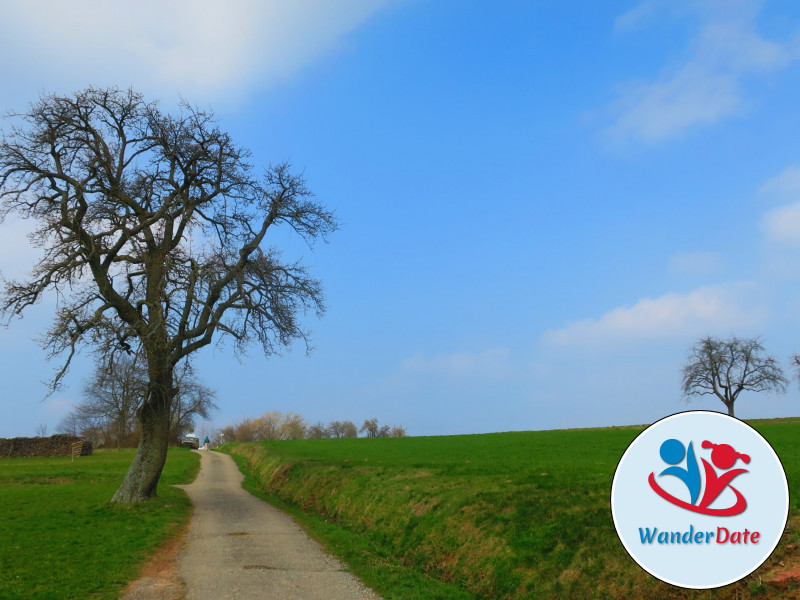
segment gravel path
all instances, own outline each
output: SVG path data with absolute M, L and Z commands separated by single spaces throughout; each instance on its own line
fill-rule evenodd
M 248 493 L 240 486 L 243 476 L 230 456 L 214 452 L 202 452 L 201 473 L 191 485 L 184 486 L 195 508 L 185 546 L 178 558 L 178 574 L 185 583 L 186 600 L 316 600 L 381 600 L 378 596 L 347 571 L 345 565 L 323 552 L 320 546 L 309 538 L 287 515 Z

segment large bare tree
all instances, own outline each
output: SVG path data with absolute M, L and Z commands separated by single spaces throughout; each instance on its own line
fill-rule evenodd
M 61 382 L 75 353 L 84 345 L 100 349 L 106 356 L 116 351 L 139 352 L 146 358 L 147 391 L 137 415 L 142 435 L 136 456 L 113 501 L 136 502 L 153 498 L 166 456 L 171 411 L 177 390 L 173 387 L 175 366 L 214 340 L 229 337 L 238 351 L 258 341 L 267 356 L 308 335 L 299 321 L 308 309 L 321 315 L 324 309 L 322 287 L 299 262 L 284 260 L 278 250 L 269 246 L 270 231 L 285 225 L 311 244 L 336 229 L 335 217 L 314 199 L 301 176 L 294 175 L 287 164 L 272 165 L 259 175 L 248 161 L 251 155 L 220 130 L 213 115 L 184 103 L 176 114 L 168 115 L 133 91 L 90 88 L 70 96 L 43 95 L 26 113 L 13 116 L 13 125 L 0 142 L 0 215 L 13 213 L 38 222 L 31 240 L 45 251 L 27 280 L 6 282 L 1 308 L 9 318 L 21 314 L 50 290 L 59 296 L 55 319 L 43 339 L 52 356 L 65 357 L 51 384 L 56 388 Z
M 682 371 L 682 387 L 684 395 L 688 398 L 695 395 L 713 394 L 723 402 L 730 416 L 734 416 L 734 403 L 742 391 L 769 392 L 784 393 L 788 382 L 778 362 L 772 357 L 766 354 L 763 346 L 757 338 L 742 339 L 734 336 L 726 341 L 708 336 L 699 340 L 691 349 L 687 362 Z

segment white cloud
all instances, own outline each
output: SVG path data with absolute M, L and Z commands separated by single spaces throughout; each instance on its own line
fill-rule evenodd
M 666 15 L 670 18 L 680 18 L 693 15 L 697 15 L 705 19 L 735 18 L 744 19 L 751 19 L 757 17 L 764 0 L 644 0 L 625 13 L 619 16 L 615 21 L 615 29 L 620 31 L 641 29 L 661 19 Z
M 672 338 L 690 335 L 702 335 L 714 331 L 748 328 L 758 324 L 764 317 L 763 310 L 758 307 L 754 297 L 755 287 L 751 284 L 731 284 L 729 285 L 705 286 L 685 294 L 669 293 L 657 298 L 643 298 L 632 306 L 619 307 L 609 311 L 597 319 L 584 319 L 571 323 L 560 329 L 547 331 L 542 338 L 545 343 L 560 346 L 570 346 L 624 340 Z
M 331 48 L 381 8 L 396 0 L 291 0 L 232 0 L 223 3 L 210 0 L 140 0 L 136 3 L 45 0 L 5 3 L 0 27 L 0 52 L 7 58 L 0 67 L 4 91 L 0 95 L 0 103 L 27 101 L 42 91 L 71 91 L 89 84 L 131 86 L 146 93 L 167 96 L 171 101 L 179 92 L 194 102 L 235 98 L 257 86 L 270 86 L 287 78 Z
M 477 353 L 459 352 L 429 357 L 420 352 L 406 359 L 401 362 L 401 370 L 409 372 L 440 374 L 451 376 L 457 376 L 500 377 L 508 373 L 510 368 L 508 364 L 509 352 L 506 348 L 496 348 Z
M 663 70 L 654 81 L 630 82 L 621 86 L 618 99 L 608 108 L 614 121 L 607 131 L 609 138 L 616 143 L 638 142 L 653 143 L 680 136 L 691 127 L 715 123 L 724 118 L 744 112 L 747 107 L 747 96 L 744 89 L 747 78 L 762 76 L 786 67 L 797 57 L 789 45 L 768 40 L 757 34 L 754 24 L 760 3 L 742 0 L 733 3 L 709 2 L 684 4 L 684 11 L 698 13 L 705 23 L 692 42 L 689 58 L 679 66 Z M 666 3 L 649 1 L 639 5 L 617 20 L 617 29 L 631 29 L 651 20 L 654 15 L 665 10 Z
M 668 0 L 645 0 L 617 18 L 615 21 L 615 29 L 621 31 L 638 29 L 644 26 L 656 19 L 659 14 L 669 8 Z
M 621 89 L 620 99 L 614 110 L 620 114 L 609 132 L 610 138 L 618 143 L 633 141 L 652 143 L 678 136 L 689 127 L 700 124 L 711 124 L 741 109 L 740 94 L 737 82 L 730 75 L 717 75 L 691 65 L 687 66 L 652 83 L 629 84 Z
M 784 197 L 795 197 L 800 196 L 800 167 L 796 166 L 790 166 L 778 175 L 769 180 L 760 187 L 759 193 Z
M 796 245 L 800 244 L 800 202 L 774 208 L 766 212 L 761 221 L 761 228 L 768 242 L 781 244 Z

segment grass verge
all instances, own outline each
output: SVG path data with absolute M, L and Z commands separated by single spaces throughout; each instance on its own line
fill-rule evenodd
M 643 571 L 627 556 L 615 533 L 609 507 L 610 486 L 618 459 L 642 427 L 398 439 L 308 440 L 227 445 L 226 450 L 235 456 L 248 476 L 247 484 L 299 517 L 302 523 L 369 585 L 387 598 L 624 598 L 715 598 L 782 597 L 787 586 L 767 584 L 762 578 L 783 563 L 796 560 L 798 499 L 800 491 L 800 421 L 790 420 L 779 422 L 758 422 L 753 424 L 772 444 L 784 462 L 793 502 L 790 521 L 783 542 L 765 565 L 745 580 L 718 590 L 694 592 L 660 583 Z M 441 582 L 447 586 L 440 590 L 414 591 L 427 582 Z
M 307 512 L 269 492 L 256 480 L 248 466 L 248 459 L 240 454 L 231 454 L 245 477 L 242 485 L 246 490 L 292 516 L 311 537 L 322 543 L 328 551 L 345 562 L 351 570 L 369 587 L 379 592 L 386 598 L 401 598 L 405 600 L 474 600 L 475 596 L 460 588 L 435 579 L 407 567 L 365 537 L 357 535 L 350 530 L 313 512 Z
M 4 532 L 0 551 L 0 589 L 3 600 L 94 600 L 117 599 L 129 580 L 135 578 L 148 556 L 189 520 L 191 505 L 185 493 L 171 485 L 192 482 L 199 469 L 199 457 L 184 449 L 170 449 L 158 489 L 158 498 L 150 502 L 132 506 L 114 505 L 108 502 L 125 475 L 136 450 L 96 451 L 93 455 L 77 458 L 73 463 L 69 457 L 0 459 L 0 531 Z

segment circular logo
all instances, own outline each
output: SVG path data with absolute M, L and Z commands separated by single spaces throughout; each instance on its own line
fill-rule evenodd
M 768 442 L 747 424 L 723 414 L 709 411 L 689 411 L 664 418 L 647 428 L 630 444 L 617 466 L 611 490 L 612 515 L 618 536 L 629 555 L 648 573 L 670 584 L 686 588 L 705 589 L 723 586 L 741 579 L 756 569 L 768 558 L 779 542 L 788 518 L 789 502 L 788 486 L 781 462 Z

